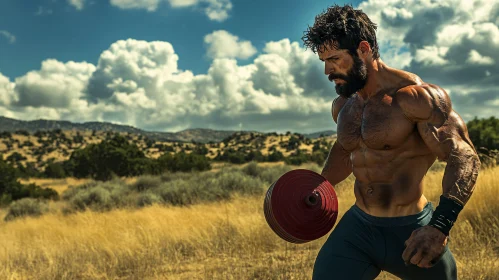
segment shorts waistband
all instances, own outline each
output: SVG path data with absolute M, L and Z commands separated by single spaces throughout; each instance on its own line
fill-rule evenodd
M 407 216 L 393 217 L 378 217 L 367 214 L 356 205 L 354 204 L 351 208 L 352 212 L 361 219 L 365 222 L 378 226 L 385 227 L 389 227 L 404 226 L 417 223 L 424 219 L 429 215 L 433 213 L 433 206 L 431 202 L 428 202 L 422 211 L 416 214 L 411 215 Z

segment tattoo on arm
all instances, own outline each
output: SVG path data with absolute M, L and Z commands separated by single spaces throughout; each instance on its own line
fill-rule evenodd
M 471 143 L 465 123 L 457 113 L 453 111 L 451 102 L 449 97 L 445 91 L 439 87 L 434 85 L 426 85 L 404 90 L 401 105 L 408 117 L 416 122 L 421 136 L 430 150 L 441 160 L 447 162 L 442 185 L 444 196 L 455 201 L 464 206 L 470 198 L 474 190 L 480 167 L 480 161 L 472 142 Z
M 464 206 L 470 198 L 474 190 L 480 167 L 480 162 L 477 155 L 473 149 L 469 147 L 464 147 L 458 150 L 454 150 L 449 154 L 443 180 L 443 191 L 445 196 L 458 202 Z

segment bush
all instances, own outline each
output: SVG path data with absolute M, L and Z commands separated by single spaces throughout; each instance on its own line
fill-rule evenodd
M 227 200 L 235 193 L 243 195 L 261 195 L 268 187 L 272 183 L 285 173 L 291 170 L 290 166 L 282 165 L 274 167 L 261 167 L 253 162 L 242 168 L 234 167 L 226 167 L 218 172 L 199 172 L 195 173 L 171 172 L 164 173 L 159 176 L 142 176 L 134 183 L 127 185 L 120 179 L 105 182 L 93 181 L 88 182 L 78 187 L 71 186 L 62 194 L 62 198 L 68 202 L 68 207 L 62 211 L 67 214 L 88 209 L 100 211 L 123 207 L 142 207 L 156 203 L 160 203 L 177 206 L 185 206 L 203 202 Z M 314 163 L 311 168 L 318 167 Z
M 475 118 L 467 123 L 467 127 L 470 138 L 474 145 L 476 149 L 483 147 L 489 150 L 499 150 L 499 119 L 492 117 L 485 119 L 479 119 Z
M 70 200 L 79 192 L 83 190 L 92 189 L 90 188 L 96 187 L 99 183 L 99 182 L 92 180 L 77 186 L 73 186 L 71 185 L 63 192 L 61 196 L 63 200 L 69 201 Z
M 246 162 L 246 156 L 243 152 L 234 150 L 233 148 L 227 148 L 223 153 L 219 155 L 215 158 L 216 160 L 228 162 L 236 164 L 242 164 Z
M 23 178 L 37 177 L 41 177 L 42 175 L 42 173 L 36 168 L 35 163 L 31 162 L 27 162 L 25 167 L 23 164 L 19 164 L 18 167 L 18 171 L 20 172 L 20 176 Z
M 37 130 L 33 135 L 38 138 L 41 138 L 47 135 L 47 133 L 48 132 L 44 131 Z
M 71 198 L 70 203 L 73 209 L 83 211 L 89 208 L 95 211 L 110 210 L 113 208 L 111 196 L 110 192 L 101 186 L 97 186 L 97 187 L 83 191 L 77 193 Z
M 104 182 L 95 181 L 91 181 L 76 187 L 70 186 L 67 190 L 63 192 L 62 197 L 64 200 L 68 201 L 68 209 L 82 211 L 86 210 L 87 208 L 98 211 L 110 210 L 116 208 L 126 207 L 134 202 L 130 196 L 131 191 L 121 179 L 113 179 L 113 180 Z
M 166 171 L 159 176 L 162 182 L 168 182 L 176 180 L 187 180 L 193 178 L 194 175 L 192 173 L 184 172 L 176 172 Z
M 4 219 L 6 221 L 10 221 L 22 217 L 30 216 L 34 217 L 38 217 L 49 211 L 48 210 L 48 206 L 46 202 L 38 199 L 28 198 L 24 198 L 19 200 L 12 203 L 7 214 Z
M 28 140 L 26 140 L 23 144 L 23 146 L 29 147 L 33 147 L 34 146 L 33 142 L 32 142 Z
M 258 166 L 257 162 L 253 161 L 251 162 L 242 168 L 242 172 L 250 176 L 257 177 L 261 170 Z
M 258 178 L 254 178 L 245 174 L 239 170 L 235 172 L 223 172 L 214 180 L 210 182 L 212 190 L 218 187 L 227 192 L 237 192 L 241 194 L 246 195 L 261 194 L 264 185 L 263 181 Z
M 12 136 L 11 132 L 7 131 L 2 131 L 4 132 L 0 132 L 0 138 L 12 138 Z
M 16 200 L 29 197 L 34 198 L 41 198 L 57 200 L 59 199 L 58 193 L 54 190 L 49 188 L 42 188 L 34 184 L 25 185 L 20 183 L 18 179 L 22 173 L 20 171 L 4 161 L 0 154 L 0 194 L 2 198 L 1 201 L 4 205 Z
M 20 135 L 29 136 L 30 134 L 28 131 L 24 130 L 16 130 L 15 133 Z
M 63 178 L 67 177 L 65 172 L 64 167 L 62 163 L 49 163 L 46 167 L 43 173 L 44 176 L 48 178 Z
M 320 149 L 316 151 L 312 153 L 312 154 L 310 157 L 310 161 L 315 163 L 319 165 L 324 165 L 325 161 L 326 160 L 329 153 L 328 151 L 323 149 Z
M 267 161 L 272 162 L 276 162 L 284 160 L 285 159 L 284 155 L 279 151 L 275 150 L 267 156 Z
M 208 158 L 203 155 L 192 153 L 179 152 L 179 153 L 173 155 L 169 153 L 164 154 L 157 159 L 160 171 L 166 170 L 170 171 L 175 172 L 181 171 L 182 172 L 203 171 L 211 169 L 211 165 Z
M 159 188 L 158 192 L 164 202 L 176 206 L 184 206 L 200 202 L 200 198 L 198 194 L 201 190 L 200 188 L 197 189 L 193 188 L 191 181 L 185 181 L 177 180 L 166 183 Z M 205 197 L 205 198 L 208 202 L 210 200 Z
M 162 179 L 158 176 L 145 175 L 140 177 L 139 177 L 133 185 L 132 183 L 132 190 L 138 191 L 140 192 L 152 189 L 158 188 L 162 183 Z
M 19 153 L 18 152 L 14 152 L 6 158 L 6 161 L 13 163 L 16 163 L 23 160 L 24 160 L 28 159 Z
M 144 154 L 136 145 L 128 143 L 128 139 L 116 134 L 113 138 L 103 141 L 98 144 L 90 144 L 85 148 L 80 150 L 76 150 L 64 164 L 67 174 L 79 178 L 83 178 L 90 177 L 97 180 L 110 180 L 114 175 L 121 176 L 136 176 L 151 172 L 157 172 L 156 164 L 150 159 L 146 158 Z
M 142 207 L 149 206 L 149 205 L 156 204 L 161 202 L 161 197 L 153 193 L 149 192 L 145 192 L 140 194 L 137 200 L 137 205 L 138 207 Z
M 263 155 L 259 150 L 252 150 L 254 151 L 250 151 L 245 157 L 245 162 L 249 162 L 254 161 L 261 162 L 265 161 L 266 158 Z
M 285 165 L 281 165 L 271 168 L 262 168 L 258 175 L 259 178 L 267 185 L 274 183 L 276 181 L 283 175 L 287 172 L 292 170 L 291 166 Z
M 285 158 L 284 162 L 287 164 L 292 165 L 300 165 L 309 161 L 309 157 L 306 154 L 298 153 Z

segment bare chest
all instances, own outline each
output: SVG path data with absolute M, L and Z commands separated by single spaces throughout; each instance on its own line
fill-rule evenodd
M 363 146 L 371 149 L 380 150 L 386 150 L 393 149 L 402 145 L 409 135 L 414 132 L 415 125 L 405 117 L 395 98 L 389 95 L 380 95 L 382 96 L 372 98 L 365 102 L 359 97 L 355 96 L 348 100 L 338 115 L 338 121 L 337 130 L 338 140 L 346 150 L 351 151 Z

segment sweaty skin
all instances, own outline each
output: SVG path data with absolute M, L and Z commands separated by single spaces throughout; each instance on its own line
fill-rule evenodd
M 427 201 L 423 194 L 422 178 L 437 158 L 449 162 L 444 177 L 443 192 L 463 204 L 469 199 L 475 183 L 478 171 L 475 151 L 467 133 L 464 123 L 457 113 L 452 111 L 449 99 L 445 91 L 437 86 L 423 83 L 417 80 L 406 80 L 407 86 L 400 88 L 390 88 L 378 93 L 367 100 L 356 94 L 348 99 L 339 96 L 334 103 L 333 116 L 337 123 L 337 140 L 335 150 L 343 154 L 345 166 L 341 167 L 326 164 L 324 173 L 329 174 L 340 171 L 346 175 L 351 168 L 356 179 L 354 187 L 357 205 L 367 213 L 374 216 L 389 217 L 416 214 L 422 210 Z
M 423 178 L 436 159 L 447 162 L 442 185 L 443 195 L 465 205 L 473 192 L 480 166 L 480 162 L 468 134 L 466 126 L 460 116 L 454 111 L 448 94 L 439 86 L 424 82 L 415 74 L 389 67 L 380 60 L 375 62 L 368 56 L 371 52 L 368 42 L 362 42 L 357 51 L 361 59 L 368 65 L 371 77 L 366 86 L 348 98 L 340 96 L 335 99 L 332 106 L 332 116 L 337 125 L 337 138 L 327 158 L 322 174 L 334 185 L 342 181 L 352 173 L 355 177 L 354 191 L 356 199 L 355 204 L 365 212 L 373 216 L 386 217 L 406 216 L 421 212 L 428 201 L 423 194 Z M 430 226 L 425 226 L 415 231 L 406 242 L 407 247 L 403 255 L 404 260 L 423 267 L 431 267 L 431 261 L 442 252 L 447 241 L 447 237 L 437 229 Z M 326 62 L 325 75 L 346 75 L 353 61 L 346 51 L 325 48 L 318 56 Z M 342 80 L 336 80 L 340 85 Z

